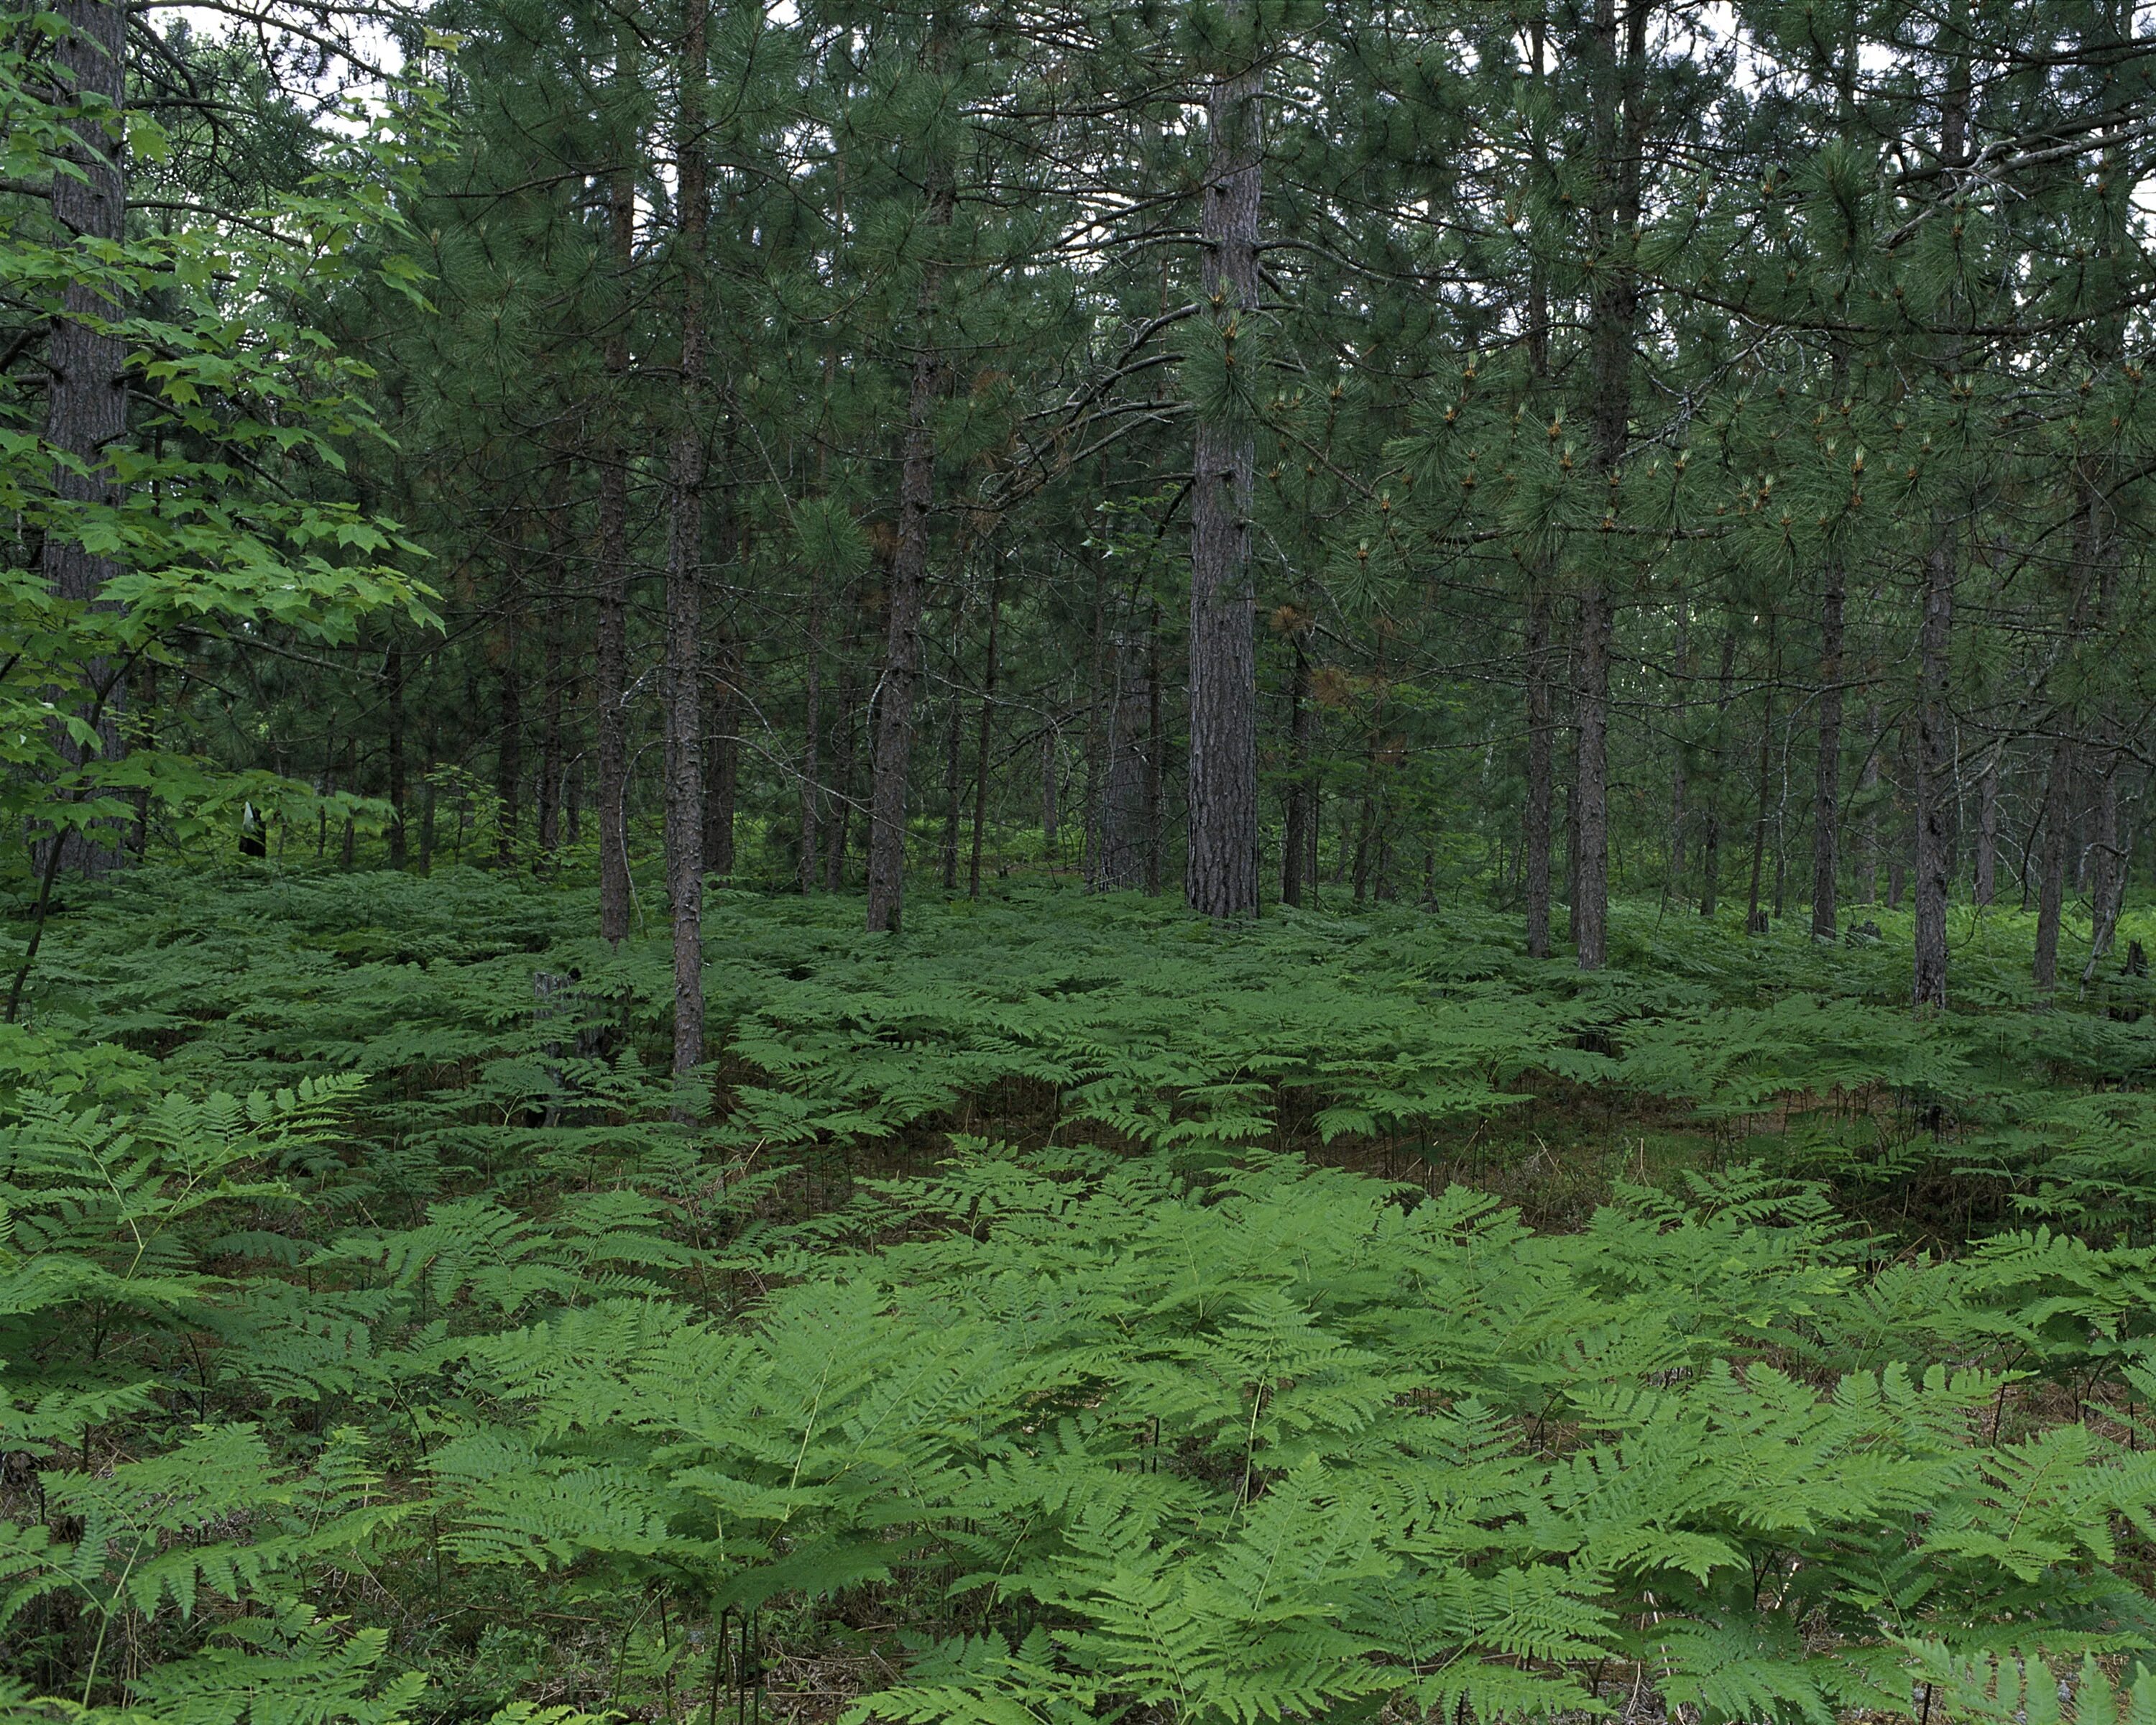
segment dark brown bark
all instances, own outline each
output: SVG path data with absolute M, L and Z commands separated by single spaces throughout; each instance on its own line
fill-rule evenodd
M 1281 898 L 1284 905 L 1301 906 L 1307 848 L 1306 828 L 1311 819 L 1307 779 L 1311 767 L 1311 711 L 1308 660 L 1298 630 L 1291 629 L 1289 639 L 1293 656 L 1289 692 L 1290 767 L 1285 816 Z
M 1552 602 L 1548 582 L 1539 575 L 1531 578 L 1526 607 L 1525 665 L 1527 735 L 1527 783 L 1522 832 L 1527 953 L 1532 959 L 1548 958 L 1552 950 L 1552 855 L 1554 780 L 1555 667 L 1553 663 Z
M 1996 896 L 1996 863 L 1999 823 L 1999 750 L 1995 747 L 1987 753 L 1979 778 L 1978 829 L 1974 862 L 1973 896 L 1977 906 L 1989 907 Z
M 608 392 L 602 407 L 597 530 L 597 602 L 593 668 L 601 930 L 603 938 L 617 946 L 629 933 L 631 907 L 627 827 L 629 761 L 627 721 L 627 622 L 629 588 L 628 454 L 622 429 L 628 421 L 630 369 L 629 277 L 634 264 L 635 207 L 633 170 L 624 159 L 615 165 L 608 177 L 609 242 L 615 290 L 620 300 L 603 352 Z M 624 46 L 616 79 L 621 97 L 634 95 L 638 77 L 633 49 Z
M 407 812 L 408 796 L 405 745 L 405 672 L 402 649 L 393 638 L 384 655 L 386 735 L 386 795 L 393 810 L 388 835 L 389 865 L 393 870 L 403 870 L 408 862 Z
M 40 572 L 49 588 L 61 599 L 93 604 L 120 569 L 117 562 L 85 545 L 110 524 L 103 517 L 121 501 L 121 489 L 108 463 L 110 449 L 126 433 L 125 343 L 97 326 L 123 316 L 125 310 L 90 280 L 70 280 L 47 337 L 45 441 L 70 459 L 54 465 L 55 509 L 43 542 Z M 61 0 L 54 10 L 65 31 L 53 48 L 52 71 L 88 113 L 73 122 L 73 141 L 63 154 L 79 172 L 54 174 L 49 203 L 57 224 L 84 244 L 85 259 L 123 237 L 125 207 L 123 122 L 126 8 L 114 0 Z M 77 768 L 95 759 L 116 760 L 125 752 L 120 721 L 125 699 L 116 666 L 95 657 L 80 664 L 78 686 L 54 692 L 56 699 L 93 730 L 98 741 L 91 749 L 63 730 L 57 732 L 61 757 Z M 58 870 L 95 874 L 115 870 L 125 861 L 125 833 L 116 824 L 96 823 L 86 832 L 66 834 L 59 844 Z
M 1613 510 L 1618 473 L 1629 441 L 1634 347 L 1641 296 L 1633 254 L 1642 211 L 1643 141 L 1648 23 L 1655 0 L 1631 0 L 1624 14 L 1621 49 L 1617 0 L 1595 0 L 1586 46 L 1594 97 L 1593 228 L 1596 259 L 1588 315 L 1589 420 L 1595 467 L 1609 480 Z M 1614 642 L 1615 596 L 1613 573 L 1599 560 L 1583 581 L 1577 656 L 1571 927 L 1576 960 L 1582 971 L 1601 968 L 1607 957 L 1609 859 L 1608 751 L 1609 671 Z
M 2037 921 L 2032 963 L 2032 979 L 2037 989 L 2048 992 L 2056 986 L 2059 940 L 2063 912 L 2074 783 L 2076 776 L 2076 749 L 2071 737 L 2062 733 L 2055 741 L 2047 777 L 2043 818 L 2043 836 L 2039 867 Z
M 988 612 L 982 695 L 978 714 L 974 780 L 974 795 L 968 875 L 968 896 L 977 901 L 980 896 L 988 790 L 998 672 L 998 629 L 1000 612 L 1000 587 L 998 579 L 992 577 L 988 596 Z
M 564 711 L 567 696 L 562 623 L 558 605 L 550 605 L 545 625 L 542 688 L 544 704 L 541 736 L 541 761 L 536 789 L 537 839 L 542 863 L 550 865 L 560 848 L 564 747 Z
M 1765 933 L 1768 926 L 1762 912 L 1761 895 L 1763 871 L 1772 805 L 1770 785 L 1775 684 L 1778 668 L 1776 617 L 1768 614 L 1768 678 L 1763 691 L 1760 738 L 1757 764 L 1755 827 L 1748 882 L 1746 928 L 1749 933 Z
M 1250 554 L 1255 443 L 1245 423 L 1201 416 L 1194 437 L 1189 617 L 1188 807 L 1185 892 L 1191 909 L 1215 918 L 1255 915 L 1259 908 L 1255 605 Z M 1255 391 L 1259 380 L 1235 377 L 1237 331 L 1259 311 L 1258 241 L 1262 184 L 1262 69 L 1255 66 L 1214 78 L 1208 96 L 1207 157 L 1199 189 L 1204 289 L 1215 309 L 1216 331 L 1238 394 Z M 1240 10 L 1240 0 L 1226 0 L 1230 12 Z
M 940 852 L 942 884 L 946 893 L 954 891 L 957 886 L 958 842 L 962 819 L 963 781 L 961 747 L 963 715 L 963 693 L 954 681 L 947 702 L 944 759 L 944 818 Z
M 705 521 L 706 367 L 705 258 L 708 224 L 708 173 L 702 139 L 709 0 L 690 0 L 680 62 L 676 117 L 680 377 L 679 400 L 669 454 L 670 526 L 665 593 L 667 789 L 664 847 L 671 908 L 674 993 L 673 1075 L 677 1088 L 672 1116 L 685 1124 L 697 1112 L 683 1086 L 704 1059 L 704 1007 L 701 926 L 703 894 L 703 768 L 701 730 L 702 543 Z
M 1957 561 L 1943 526 L 1927 561 L 1918 648 L 1918 687 L 1916 778 L 1915 938 L 1912 999 L 1918 1007 L 1943 1008 L 1947 1002 L 1948 975 L 1947 910 L 1953 870 L 1955 816 L 1952 723 L 1948 704 L 1949 653 Z
M 1821 593 L 1815 770 L 1813 802 L 1811 934 L 1815 941 L 1831 942 L 1837 937 L 1840 860 L 1840 774 L 1843 701 L 1840 686 L 1845 634 L 1845 583 L 1838 558 L 1829 557 Z
M 1727 718 L 1733 696 L 1733 674 L 1737 642 L 1734 615 L 1727 620 L 1720 651 L 1713 734 L 1713 772 L 1702 824 L 1702 861 L 1700 914 L 1704 918 L 1713 918 L 1717 908 L 1721 856 L 1721 811 L 1728 752 Z
M 706 757 L 703 855 L 706 873 L 723 881 L 732 880 L 737 868 L 736 832 L 739 788 L 744 668 L 742 639 L 730 617 L 721 617 L 716 627 L 705 722 Z
M 921 658 L 921 631 L 932 520 L 936 454 L 932 413 L 943 384 L 945 365 L 938 326 L 946 262 L 939 256 L 957 206 L 954 164 L 941 157 L 932 163 L 925 214 L 927 257 L 916 299 L 912 359 L 901 449 L 897 533 L 886 601 L 886 639 L 882 682 L 875 708 L 868 869 L 867 928 L 872 932 L 899 932 L 902 910 L 908 782 Z M 942 64 L 947 19 L 940 10 L 931 21 L 927 56 L 932 64 Z
M 821 726 L 822 614 L 820 581 L 814 570 L 809 571 L 807 611 L 807 647 L 803 700 L 803 742 L 798 781 L 798 822 L 800 831 L 798 879 L 800 891 L 809 894 L 819 883 L 819 845 L 822 794 Z
M 498 702 L 495 786 L 498 811 L 496 862 L 504 868 L 515 865 L 520 834 L 523 784 L 523 729 L 521 650 L 522 602 L 521 572 L 513 541 L 506 569 L 502 611 L 497 641 Z

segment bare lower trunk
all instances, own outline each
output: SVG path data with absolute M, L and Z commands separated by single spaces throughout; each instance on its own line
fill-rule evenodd
M 803 692 L 803 745 L 799 770 L 798 801 L 800 837 L 798 865 L 798 884 L 802 893 L 812 892 L 819 883 L 819 829 L 821 809 L 821 701 L 822 616 L 819 584 L 812 571 L 808 605 L 807 648 Z
M 946 893 L 956 891 L 959 834 L 962 819 L 963 780 L 961 748 L 963 712 L 963 692 L 954 685 L 948 699 L 944 756 L 944 823 L 940 850 L 942 884 Z
M 1194 438 L 1190 580 L 1186 900 L 1193 910 L 1215 918 L 1254 915 L 1259 907 L 1255 709 L 1255 603 L 1250 555 L 1255 447 L 1249 429 L 1201 417 Z M 1261 192 L 1262 72 L 1255 68 L 1214 78 L 1208 101 L 1208 157 L 1199 193 L 1204 289 L 1217 307 L 1217 334 L 1232 368 L 1239 322 L 1255 316 L 1259 298 L 1258 238 Z
M 2127 861 L 2120 841 L 2120 803 L 2117 757 L 2107 757 L 2097 794 L 2094 830 L 2092 835 L 2092 928 L 2090 948 L 2080 981 L 2083 992 L 2096 978 L 2100 964 L 2112 949 L 2123 900 Z
M 603 359 L 609 393 L 601 411 L 605 431 L 600 450 L 597 531 L 597 608 L 593 665 L 601 933 L 616 946 L 629 933 L 632 897 L 628 856 L 627 621 L 629 588 L 628 457 L 619 431 L 628 415 L 629 310 L 624 305 L 606 343 Z M 626 297 L 633 261 L 635 210 L 633 173 L 626 165 L 617 167 L 609 177 L 610 246 L 618 290 Z M 634 88 L 634 64 L 625 59 L 618 77 L 626 90 Z
M 1734 616 L 1727 622 L 1720 651 L 1713 738 L 1714 767 L 1709 798 L 1704 813 L 1702 842 L 1702 880 L 1699 913 L 1705 918 L 1712 918 L 1717 910 L 1722 828 L 1721 812 L 1728 752 L 1727 716 L 1733 696 L 1733 671 L 1737 642 Z
M 1830 561 L 1821 598 L 1816 750 L 1813 811 L 1811 935 L 1815 941 L 1831 942 L 1837 937 L 1840 855 L 1840 762 L 1843 702 L 1840 686 L 1845 629 L 1845 589 L 1840 562 Z
M 1299 637 L 1291 637 L 1293 660 L 1289 696 L 1290 771 L 1286 810 L 1281 897 L 1284 904 L 1298 907 L 1301 904 L 1307 841 L 1304 829 L 1311 816 L 1308 795 L 1310 700 L 1307 658 Z
M 968 896 L 977 901 L 980 897 L 988 778 L 993 736 L 997 676 L 1000 602 L 999 583 L 992 577 L 988 598 L 988 614 L 983 689 L 978 716 L 974 778 L 974 792 L 968 875 Z
M 542 860 L 551 863 L 560 845 L 564 742 L 563 728 L 565 696 L 562 644 L 559 616 L 550 612 L 546 628 L 542 691 L 545 702 L 542 725 L 541 759 L 537 785 L 537 839 Z
M 703 420 L 706 402 L 705 259 L 708 214 L 702 122 L 708 0 L 690 0 L 680 68 L 677 141 L 680 223 L 680 396 L 668 461 L 670 510 L 665 600 L 666 715 L 668 768 L 665 847 L 671 912 L 674 988 L 673 1117 L 685 1124 L 698 1112 L 685 1086 L 704 1058 L 701 924 L 704 876 L 701 708 L 704 491 L 706 477 Z
M 1989 907 L 1994 903 L 1996 893 L 1996 865 L 1999 821 L 1999 752 L 1995 747 L 1987 754 L 1979 779 L 1978 831 L 1974 864 L 1973 896 L 1979 907 Z
M 407 810 L 408 801 L 405 742 L 405 671 L 401 648 L 393 640 L 385 653 L 383 677 L 385 685 L 387 795 L 393 810 L 388 836 L 389 864 L 392 870 L 403 870 L 408 864 Z
M 1149 700 L 1143 644 L 1127 634 L 1117 636 L 1111 649 L 1115 670 L 1106 739 L 1101 804 L 1096 816 L 1097 837 L 1093 884 L 1102 890 L 1126 890 L 1141 887 L 1146 878 L 1146 752 Z
M 2055 742 L 2046 783 L 2043 838 L 2039 869 L 2037 920 L 2031 978 L 2037 989 L 2048 991 L 2056 987 L 2061 925 L 2063 913 L 2067 854 L 2071 828 L 2071 806 L 2076 763 L 2073 741 L 2063 734 Z
M 706 872 L 723 881 L 731 880 L 736 870 L 736 827 L 740 770 L 743 665 L 742 643 L 730 620 L 722 619 L 717 628 L 705 725 L 705 779 L 702 850 Z
M 515 865 L 519 845 L 524 770 L 522 747 L 521 593 L 520 569 L 513 560 L 509 567 L 499 639 L 497 743 L 495 785 L 498 809 L 496 861 L 505 869 Z
M 882 684 L 875 710 L 868 870 L 867 927 L 870 932 L 899 932 L 902 907 L 908 778 L 921 664 L 921 634 L 934 488 L 933 406 L 941 388 L 943 367 L 934 331 L 942 277 L 942 265 L 932 259 L 925 269 L 917 302 L 916 341 L 901 455 L 897 537 L 887 596 L 886 642 Z M 938 234 L 950 227 L 956 195 L 947 182 L 932 193 L 927 223 Z
M 1043 832 L 1043 847 L 1052 866 L 1060 846 L 1060 749 L 1057 728 L 1052 720 L 1043 733 L 1041 770 L 1041 813 Z
M 55 597 L 104 609 L 111 604 L 100 595 L 120 570 L 116 559 L 90 548 L 110 526 L 103 517 L 121 502 L 121 487 L 109 464 L 109 450 L 126 432 L 126 343 L 94 326 L 124 312 L 90 282 L 67 281 L 46 341 L 46 442 L 81 465 L 57 464 L 54 474 L 54 509 L 43 542 L 40 575 Z M 91 249 L 120 244 L 126 217 L 122 137 L 93 117 L 74 121 L 75 141 L 64 153 L 80 174 L 54 173 L 49 206 L 57 224 Z M 124 107 L 126 9 L 115 0 L 62 0 L 56 11 L 65 30 L 53 49 L 53 70 L 92 116 L 103 108 L 117 118 Z M 96 759 L 116 760 L 125 752 L 120 721 L 125 701 L 118 668 L 99 657 L 80 663 L 78 686 L 54 691 L 55 700 L 96 737 L 93 745 L 56 725 L 59 753 L 76 768 Z M 125 863 L 125 830 L 115 822 L 62 835 L 54 870 L 92 874 L 106 873 Z M 80 786 L 68 795 L 78 800 L 89 788 Z
M 1956 566 L 1952 547 L 1942 539 L 1928 557 L 1918 644 L 1919 670 L 1916 775 L 1915 940 L 1912 999 L 1918 1007 L 1943 1008 L 1947 1001 L 1948 969 L 1947 911 L 1953 866 L 1954 814 L 1952 726 L 1948 702 L 1948 659 Z
M 1552 918 L 1552 827 L 1554 796 L 1553 747 L 1554 706 L 1551 631 L 1551 598 L 1547 581 L 1539 574 L 1532 578 L 1527 597 L 1525 646 L 1526 667 L 1527 780 L 1522 834 L 1523 855 L 1526 938 L 1527 956 L 1537 960 L 1550 957 Z

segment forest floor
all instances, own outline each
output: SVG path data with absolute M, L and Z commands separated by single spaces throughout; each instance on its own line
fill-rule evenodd
M 2141 1411 L 2156 1395 L 2156 1021 L 2147 979 L 2118 973 L 2046 1001 L 2026 988 L 2027 918 L 1957 913 L 1953 1012 L 1906 1009 L 1907 926 L 1830 948 L 1624 905 L 1604 973 L 1525 959 L 1511 918 L 1475 906 L 1286 911 L 1225 930 L 1163 902 L 1029 885 L 978 902 L 918 898 L 901 940 L 866 937 L 855 901 L 716 893 L 706 920 L 713 1076 L 695 1130 L 667 1123 L 668 957 L 657 933 L 607 948 L 588 886 L 448 870 L 432 877 L 263 871 L 216 878 L 148 870 L 54 924 L 22 1023 L 0 1029 L 7 1614 L 0 1700 L 51 1694 L 192 1720 L 266 1682 L 323 1719 L 524 1718 L 546 1705 L 666 1721 L 752 1714 L 991 1722 L 1555 1712 L 1757 1718 L 2015 1711 L 2026 1654 L 2111 1671 L 2156 1640 L 2156 1471 Z

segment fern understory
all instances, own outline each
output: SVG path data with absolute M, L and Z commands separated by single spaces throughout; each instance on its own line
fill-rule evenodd
M 1908 1014 L 1907 927 L 1831 949 L 1620 906 L 1606 972 L 1526 961 L 1510 920 L 1474 909 L 1289 913 L 1222 931 L 1158 902 L 1042 888 L 911 911 L 902 940 L 866 937 L 850 901 L 718 894 L 706 913 L 712 1064 L 703 1128 L 667 1125 L 668 956 L 657 938 L 604 947 L 587 886 L 444 870 L 435 875 L 143 873 L 53 925 L 23 1023 L 0 1029 L 1 1702 L 23 1717 L 196 1722 L 572 1718 L 1030 1721 L 1512 1718 L 1595 1712 L 1697 1719 L 2056 1718 L 2060 1672 L 2082 1721 L 2156 1720 L 2156 1685 L 2131 1675 L 2155 1651 L 2156 1018 L 2146 980 L 2114 974 L 2047 1003 L 2026 993 L 2027 919 L 1968 914 L 1953 929 L 1957 1012 Z M 2119 941 L 2156 939 L 2156 916 L 2133 909 Z

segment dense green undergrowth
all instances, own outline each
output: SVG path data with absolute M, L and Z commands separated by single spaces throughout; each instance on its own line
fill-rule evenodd
M 2147 1117 L 2156 1040 L 2146 981 L 2118 974 L 2051 1004 L 2025 993 L 2025 923 L 1999 914 L 1956 925 L 1957 1013 L 1907 1012 L 1905 928 L 1828 949 L 1625 906 L 1606 973 L 1527 963 L 1507 920 L 1476 910 L 1290 913 L 1223 931 L 1158 903 L 1054 891 L 915 910 L 902 941 L 870 940 L 850 902 L 718 895 L 707 917 L 712 1055 L 705 1128 L 669 1127 L 659 945 L 603 947 L 582 888 L 453 871 L 413 876 L 141 875 L 53 928 L 23 1023 L 0 1031 L 0 1357 L 6 1360 L 0 1695 L 30 1714 L 207 1721 L 470 1719 L 563 1708 L 686 1721 L 721 1712 L 993 1721 L 1426 1717 L 1696 1707 L 1707 1719 L 2039 1712 L 2023 1658 L 2129 1660 L 2156 1640 L 2156 1472 L 2143 1425 L 2156 1384 L 2156 1137 Z M 2111 1692 L 2093 1664 L 2080 1686 L 2092 1725 Z

